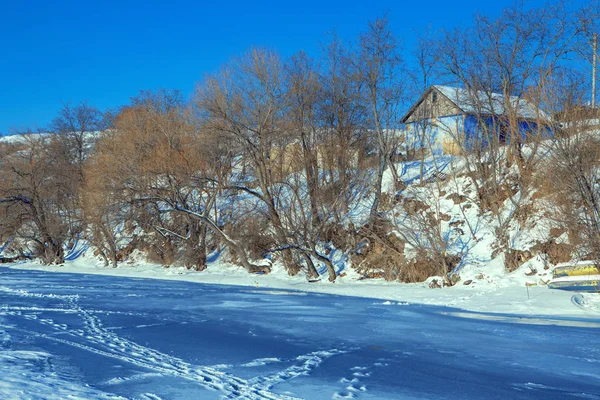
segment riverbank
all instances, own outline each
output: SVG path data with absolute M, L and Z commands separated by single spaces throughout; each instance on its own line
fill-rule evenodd
M 529 316 L 543 316 L 593 318 L 600 318 L 600 303 L 598 294 L 583 294 L 586 301 L 572 302 L 573 292 L 548 289 L 544 284 L 545 278 L 549 280 L 549 272 L 542 272 L 533 276 L 527 276 L 531 269 L 527 266 L 507 275 L 501 268 L 487 265 L 485 272 L 467 271 L 462 275 L 473 275 L 473 279 L 464 279 L 454 286 L 441 289 L 431 289 L 427 282 L 410 284 L 393 282 L 387 282 L 382 279 L 372 279 L 360 280 L 358 276 L 351 271 L 344 274 L 333 284 L 325 280 L 311 283 L 301 276 L 291 277 L 275 264 L 272 274 L 266 275 L 247 274 L 241 267 L 221 262 L 211 264 L 207 270 L 198 272 L 179 267 L 168 268 L 144 262 L 123 263 L 117 268 L 106 267 L 92 259 L 82 257 L 59 266 L 47 266 L 34 262 L 7 264 L 10 268 L 25 269 L 64 273 L 91 274 L 182 281 L 212 284 L 233 285 L 275 289 L 286 289 L 328 294 L 370 298 L 393 302 L 446 306 L 476 312 L 510 314 Z

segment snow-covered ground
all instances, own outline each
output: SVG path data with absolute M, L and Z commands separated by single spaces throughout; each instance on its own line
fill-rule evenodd
M 60 274 L 0 267 L 0 399 L 85 399 L 108 398 L 148 399 L 287 399 L 294 398 L 317 399 L 474 399 L 577 398 L 600 399 L 600 335 L 600 319 L 530 317 L 469 312 L 452 308 L 266 288 L 264 279 L 258 288 L 79 274 Z M 322 287 L 351 288 L 344 284 Z M 392 288 L 382 285 L 382 292 Z
M 122 262 L 118 268 L 107 268 L 91 256 L 79 256 L 61 266 L 45 266 L 36 262 L 12 264 L 10 268 L 76 273 L 173 280 L 201 283 L 236 285 L 270 289 L 290 289 L 318 293 L 363 297 L 420 304 L 447 306 L 477 312 L 519 314 L 527 316 L 555 316 L 600 318 L 600 294 L 580 294 L 587 301 L 573 302 L 574 292 L 547 289 L 546 284 L 552 277 L 551 270 L 544 270 L 542 261 L 536 257 L 526 263 L 518 270 L 509 274 L 505 272 L 502 257 L 480 266 L 470 266 L 461 272 L 462 280 L 453 287 L 438 289 L 429 288 L 428 283 L 405 284 L 377 279 L 360 280 L 358 275 L 351 269 L 346 269 L 333 285 L 324 279 L 320 282 L 310 283 L 302 276 L 290 277 L 277 263 L 273 267 L 273 273 L 266 275 L 248 274 L 243 268 L 217 260 L 210 263 L 207 270 L 198 273 L 178 266 L 169 268 L 143 262 L 140 257 L 134 262 Z M 540 271 L 530 277 L 532 270 Z M 468 286 L 463 283 L 472 281 Z

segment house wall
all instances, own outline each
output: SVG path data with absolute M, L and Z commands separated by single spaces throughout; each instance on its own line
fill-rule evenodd
M 464 129 L 467 149 L 472 149 L 475 145 L 483 147 L 487 146 L 492 137 L 496 136 L 502 144 L 510 143 L 511 135 L 507 132 L 503 135 L 501 126 L 506 122 L 501 121 L 499 117 L 490 116 L 486 118 L 480 119 L 473 115 L 466 115 L 464 121 Z M 551 127 L 538 124 L 537 121 L 520 120 L 517 127 L 521 142 L 526 143 L 539 138 L 544 139 L 551 138 L 553 134 Z M 481 129 L 483 125 L 486 129 Z
M 443 154 L 461 154 L 459 143 L 462 139 L 464 134 L 464 119 L 462 115 L 449 116 L 434 118 L 412 123 L 406 123 L 406 148 L 415 151 L 422 149 L 428 154 L 432 154 L 436 155 Z
M 271 169 L 275 174 L 276 179 L 281 179 L 289 174 L 304 171 L 302 147 L 299 143 L 292 143 L 285 146 L 279 147 L 275 147 L 271 150 L 270 155 Z M 322 168 L 327 168 L 332 167 L 337 170 L 338 161 L 337 158 L 342 152 L 337 143 L 319 143 L 316 147 L 317 164 Z M 348 161 L 355 166 L 359 161 L 359 151 L 356 149 L 345 150 L 348 157 Z
M 498 138 L 501 144 L 508 143 L 511 139 L 510 129 L 505 128 L 500 116 L 478 118 L 474 115 L 465 113 L 452 101 L 433 86 L 410 112 L 406 120 L 406 140 L 407 153 L 410 149 L 415 153 L 424 149 L 427 154 L 459 154 L 464 150 L 473 150 L 476 146 L 484 148 L 489 145 L 489 141 L 494 137 Z M 538 137 L 547 138 L 553 136 L 551 127 L 541 127 L 535 121 L 524 118 L 518 123 L 518 130 L 521 141 L 526 142 Z
M 463 113 L 460 109 L 444 95 L 435 89 L 432 89 L 429 93 L 417 107 L 406 121 L 406 123 L 414 123 L 426 119 L 434 120 L 441 117 L 457 115 Z

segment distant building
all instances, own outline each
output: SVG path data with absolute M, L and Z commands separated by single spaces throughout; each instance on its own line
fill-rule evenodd
M 515 111 L 521 140 L 526 141 L 529 134 L 540 134 L 540 122 L 544 122 L 542 128 L 547 133 L 550 119 L 543 111 L 524 99 L 513 96 L 508 100 L 501 94 L 479 91 L 471 91 L 460 88 L 434 85 L 430 87 L 409 110 L 402 119 L 406 127 L 406 139 L 413 148 L 423 148 L 435 154 L 458 154 L 464 149 L 471 149 L 475 146 L 486 146 L 494 135 L 502 145 L 510 138 L 506 108 L 508 106 Z

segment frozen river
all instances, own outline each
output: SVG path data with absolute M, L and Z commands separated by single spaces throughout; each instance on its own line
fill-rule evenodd
M 600 319 L 584 320 L 548 319 L 468 313 L 455 309 L 299 292 L 88 275 L 50 273 L 0 268 L 0 399 L 126 398 L 131 399 L 284 399 L 291 398 L 322 399 L 351 398 L 362 399 L 600 399 Z

